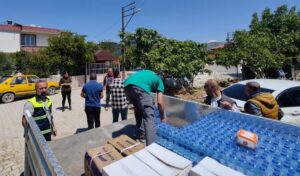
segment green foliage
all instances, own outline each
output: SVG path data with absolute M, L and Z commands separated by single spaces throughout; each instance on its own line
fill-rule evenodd
M 157 31 L 143 28 L 138 28 L 134 34 L 125 33 L 122 42 L 126 47 L 126 62 L 125 64 L 127 68 L 133 68 L 140 67 L 149 69 L 155 71 L 155 72 L 178 77 L 182 77 L 186 76 L 192 78 L 198 73 L 204 71 L 204 67 L 207 62 L 207 50 L 206 45 L 200 44 L 196 42 L 190 41 L 179 41 L 171 39 L 168 39 L 160 35 Z
M 116 56 L 119 55 L 119 45 L 117 43 L 110 41 L 103 41 L 98 44 L 99 49 L 105 50 Z
M 17 73 L 18 72 L 24 73 L 28 73 L 30 72 L 30 68 L 28 66 L 30 61 L 31 55 L 30 53 L 23 51 L 19 51 L 21 52 L 17 52 L 12 55 L 14 56 L 16 61 L 15 65 Z
M 48 55 L 45 50 L 41 50 L 38 52 L 32 53 L 31 56 L 30 61 L 28 65 L 29 70 L 28 74 L 33 74 L 43 78 L 47 77 L 52 74 L 56 74 L 57 73 L 53 70 L 51 70 L 51 63 Z
M 263 11 L 261 18 L 258 17 L 257 13 L 254 12 L 249 31 L 236 31 L 233 40 L 229 42 L 225 50 L 216 52 L 217 58 L 217 63 L 227 66 L 235 66 L 239 64 L 247 65 L 258 77 L 264 77 L 263 70 L 270 68 L 281 68 L 283 65 L 290 64 L 293 58 L 299 58 L 300 54 L 300 13 L 296 11 L 296 7 L 293 7 L 289 10 L 286 5 L 284 5 L 277 8 L 277 9 L 273 14 L 268 8 Z
M 8 75 L 13 73 L 15 69 L 14 66 L 15 62 L 15 58 L 9 54 L 4 53 L 0 52 L 0 75 Z
M 49 47 L 47 47 L 46 51 L 50 58 L 52 70 L 62 71 L 65 70 L 73 74 L 83 73 L 86 63 L 94 62 L 94 53 L 97 48 L 97 46 L 91 42 L 87 43 L 85 41 L 85 36 L 79 35 L 69 32 L 62 32 L 60 36 L 56 37 L 56 36 L 49 39 Z

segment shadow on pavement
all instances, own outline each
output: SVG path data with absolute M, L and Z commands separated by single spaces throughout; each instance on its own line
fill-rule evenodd
M 87 131 L 89 129 L 87 128 L 78 128 L 75 133 L 76 134 Z
M 123 134 L 124 134 L 130 137 L 135 140 L 138 139 L 137 130 L 137 129 L 136 125 L 132 125 L 131 124 L 127 125 L 121 129 L 112 133 L 112 137 L 114 138 L 119 136 Z

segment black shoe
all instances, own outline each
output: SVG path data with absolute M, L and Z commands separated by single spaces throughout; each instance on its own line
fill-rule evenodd
M 73 107 L 69 106 L 69 110 L 72 110 L 72 108 Z
M 66 111 L 65 110 L 65 107 L 62 107 L 62 112 Z

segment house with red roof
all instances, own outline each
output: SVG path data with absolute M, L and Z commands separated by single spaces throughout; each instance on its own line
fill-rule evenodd
M 119 63 L 118 58 L 109 52 L 105 50 L 98 50 L 95 54 L 95 62 L 98 63 L 104 63 L 108 65 L 111 64 L 115 64 Z
M 62 31 L 63 30 L 56 29 L 46 28 L 33 25 L 24 25 L 16 23 L 14 23 L 11 21 L 7 21 L 7 24 L 0 24 L 0 52 L 11 53 L 21 51 L 33 52 L 45 47 L 49 46 L 48 41 L 48 39 L 52 36 L 58 36 Z

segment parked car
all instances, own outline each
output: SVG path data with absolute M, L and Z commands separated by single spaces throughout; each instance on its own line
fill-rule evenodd
M 251 81 L 255 81 L 259 83 L 261 87 L 261 92 L 267 92 L 271 93 L 276 99 L 284 114 L 283 118 L 280 120 L 283 122 L 289 123 L 300 126 L 300 82 L 298 81 L 285 80 L 269 79 L 256 79 L 254 80 L 248 80 L 239 82 L 228 87 L 223 90 L 223 93 L 231 98 L 236 101 L 238 107 L 243 111 L 244 105 L 248 98 L 245 94 L 244 90 L 247 82 Z
M 181 78 L 170 76 L 160 76 L 163 81 L 165 87 L 165 91 L 179 90 L 180 89 L 184 87 L 185 88 L 189 88 L 187 87 L 191 86 L 191 81 L 186 77 Z
M 33 95 L 35 94 L 35 84 L 40 78 L 34 75 L 15 75 L 13 76 L 3 76 L 0 80 L 0 97 L 3 103 L 8 103 L 14 101 L 15 98 L 19 97 L 23 97 Z M 55 94 L 56 91 L 59 87 L 59 82 L 48 81 L 48 94 L 51 95 Z

